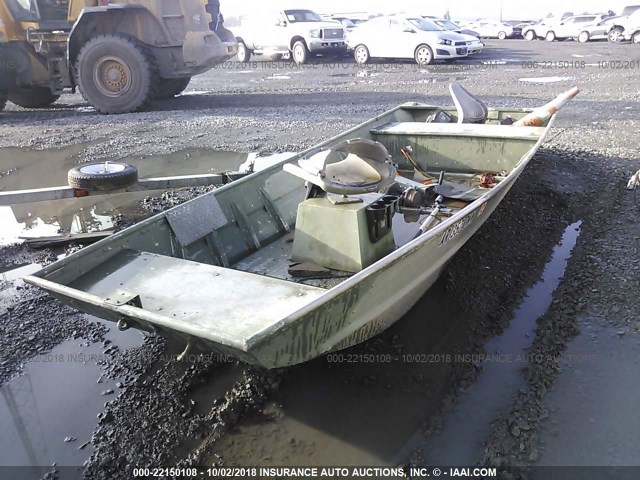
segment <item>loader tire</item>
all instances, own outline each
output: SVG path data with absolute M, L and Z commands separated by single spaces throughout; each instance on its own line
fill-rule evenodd
M 8 98 L 12 103 L 25 108 L 44 108 L 49 106 L 55 102 L 60 96 L 52 94 L 49 88 L 43 87 L 31 87 L 29 88 L 24 88 L 12 90 L 8 93 Z
M 85 100 L 101 113 L 109 114 L 134 112 L 144 110 L 157 95 L 160 79 L 157 70 L 155 57 L 144 48 L 144 46 L 127 36 L 119 34 L 107 34 L 94 37 L 85 44 L 79 53 L 76 65 L 77 84 Z
M 184 91 L 190 83 L 191 77 L 185 77 L 187 78 L 165 79 L 161 79 L 157 93 L 156 98 L 161 99 L 169 99 L 174 97 L 178 95 Z
M 126 188 L 138 182 L 138 172 L 135 167 L 125 163 L 117 162 L 105 162 L 97 164 L 85 164 L 77 166 L 68 171 L 68 182 L 69 186 L 76 189 L 92 191 L 108 191 Z

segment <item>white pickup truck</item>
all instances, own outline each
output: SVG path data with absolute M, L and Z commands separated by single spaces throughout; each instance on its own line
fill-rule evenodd
M 313 11 L 301 9 L 287 9 L 274 14 L 243 18 L 240 26 L 232 29 L 238 41 L 238 58 L 242 63 L 250 60 L 252 54 L 281 54 L 286 56 L 290 55 L 297 64 L 306 63 L 313 54 L 342 54 L 346 52 L 345 34 L 344 29 L 339 22 L 326 21 Z

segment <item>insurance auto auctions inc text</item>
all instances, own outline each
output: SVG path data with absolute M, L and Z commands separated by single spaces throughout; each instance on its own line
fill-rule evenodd
M 467 468 L 407 467 L 257 467 L 255 474 L 260 478 L 307 478 L 311 477 L 320 478 L 409 478 L 415 479 L 420 478 L 455 477 L 482 478 L 497 477 L 497 468 Z

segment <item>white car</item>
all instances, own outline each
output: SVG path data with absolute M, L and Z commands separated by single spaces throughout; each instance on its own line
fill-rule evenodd
M 481 52 L 485 45 L 480 40 L 478 36 L 465 32 L 471 32 L 468 30 L 462 29 L 461 27 L 448 20 L 435 17 L 424 17 L 429 19 L 446 30 L 457 33 L 464 37 L 467 43 L 468 55 L 475 55 Z
M 623 9 L 620 15 L 610 26 L 608 34 L 608 38 L 610 42 L 623 42 L 626 40 L 632 40 L 635 44 L 636 42 L 635 38 L 632 38 L 634 34 L 634 28 L 637 26 L 640 13 L 640 5 L 629 5 Z
M 622 16 L 616 19 L 608 33 L 608 40 L 612 42 L 621 42 L 630 40 L 634 43 L 640 43 L 640 38 L 636 34 L 640 25 L 640 6 L 631 6 L 625 8 Z
M 580 32 L 577 38 L 579 42 L 584 43 L 591 41 L 602 40 L 607 40 L 608 34 L 618 17 L 616 16 L 607 16 L 598 21 L 597 21 L 589 25 L 582 27 Z
M 481 20 L 469 23 L 464 25 L 465 27 L 477 32 L 481 38 L 497 38 L 501 40 L 515 36 L 516 34 L 512 26 L 498 21 Z
M 368 63 L 371 58 L 392 58 L 407 59 L 412 58 L 420 65 L 429 65 L 435 60 L 453 60 L 459 58 L 465 58 L 468 54 L 467 41 L 462 35 L 447 31 L 433 22 L 418 16 L 391 15 L 378 17 L 360 25 L 351 32 L 347 40 L 349 48 L 353 50 L 356 62 L 361 65 Z
M 581 15 L 573 16 L 558 20 L 548 19 L 538 24 L 527 27 L 523 30 L 523 37 L 528 40 L 533 40 L 537 38 L 543 38 L 548 41 L 561 40 L 573 38 L 578 39 L 581 33 L 591 26 L 600 22 L 609 16 L 606 14 Z

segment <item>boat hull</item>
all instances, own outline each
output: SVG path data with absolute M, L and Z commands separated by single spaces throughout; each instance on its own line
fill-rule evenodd
M 116 322 L 122 327 L 133 327 L 183 338 L 190 348 L 210 350 L 268 368 L 286 367 L 361 343 L 381 333 L 405 315 L 435 282 L 447 264 L 489 217 L 512 187 L 541 144 L 555 120 L 555 115 L 544 128 L 499 126 L 498 121 L 508 115 L 516 119 L 527 115 L 528 110 L 492 110 L 493 125 L 443 127 L 424 124 L 425 118 L 438 108 L 414 104 L 405 104 L 300 154 L 286 161 L 292 161 L 352 138 L 368 138 L 389 122 L 407 122 L 413 126 L 412 136 L 425 134 L 420 130 L 429 127 L 428 138 L 450 143 L 454 137 L 469 144 L 475 132 L 480 132 L 478 151 L 492 149 L 489 157 L 500 150 L 500 142 L 530 142 L 522 155 L 509 152 L 513 167 L 503 180 L 454 215 L 365 269 L 321 293 L 311 289 L 296 290 L 295 283 L 283 280 L 276 287 L 291 290 L 278 300 L 264 298 L 265 304 L 246 311 L 245 319 L 250 323 L 253 316 L 272 314 L 267 300 L 294 305 L 274 321 L 253 323 L 250 328 L 239 329 L 230 318 L 212 318 L 211 303 L 226 301 L 224 291 L 212 292 L 203 286 L 202 297 L 215 296 L 209 302 L 196 299 L 184 309 L 201 310 L 200 316 L 179 309 L 170 314 L 173 300 L 170 287 L 156 286 L 162 292 L 146 292 L 115 301 L 109 289 L 85 286 L 88 273 L 102 267 L 105 280 L 114 270 L 108 263 L 125 251 L 146 251 L 151 264 L 155 257 L 175 258 L 171 268 L 179 272 L 188 265 L 211 262 L 211 252 L 217 253 L 212 266 L 203 267 L 217 276 L 231 270 L 254 251 L 289 233 L 295 220 L 296 205 L 305 198 L 303 184 L 282 171 L 282 163 L 251 175 L 193 201 L 147 220 L 60 261 L 25 279 L 29 283 L 43 288 L 62 301 L 90 314 Z M 209 230 L 187 218 L 195 212 L 211 224 Z M 259 280 L 253 280 L 256 286 L 246 294 L 261 294 Z M 310 301 L 300 304 L 293 296 L 307 295 Z M 166 296 L 163 304 L 156 301 L 161 293 Z M 142 278 L 138 286 L 152 283 Z M 225 289 L 229 284 L 211 284 Z M 203 213 L 201 202 L 208 203 Z M 415 145 L 425 146 L 418 138 Z M 446 154 L 438 161 L 447 162 Z M 430 321 L 427 310 L 424 321 Z

